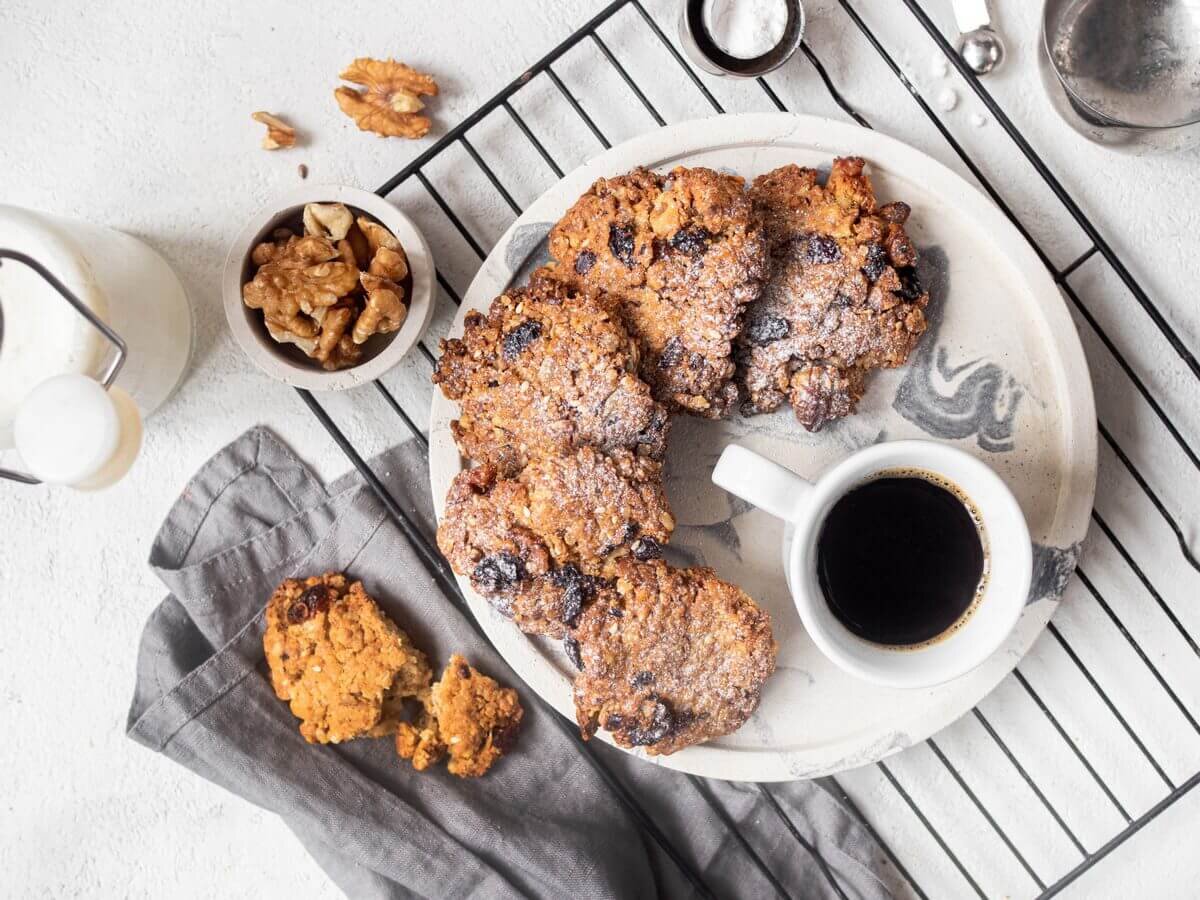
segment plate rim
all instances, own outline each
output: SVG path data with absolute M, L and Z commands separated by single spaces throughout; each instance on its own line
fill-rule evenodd
M 684 121 L 637 135 L 582 163 L 545 190 L 500 236 L 474 276 L 446 336 L 460 336 L 465 312 L 491 302 L 513 275 L 504 257 L 514 235 L 522 226 L 556 220 L 596 178 L 623 172 L 639 164 L 655 169 L 678 157 L 714 150 L 765 146 L 789 141 L 833 156 L 860 155 L 884 169 L 907 173 L 920 166 L 923 186 L 936 185 L 932 192 L 945 202 L 947 194 L 955 194 L 955 208 L 971 216 L 988 235 L 994 250 L 1011 265 L 1041 315 L 1045 343 L 1058 349 L 1051 355 L 1059 381 L 1072 401 L 1063 412 L 1064 458 L 1070 460 L 1049 531 L 1066 533 L 1073 548 L 1083 540 L 1094 501 L 1098 452 L 1093 387 L 1082 345 L 1063 296 L 1033 248 L 993 201 L 956 171 L 919 149 L 888 134 L 819 116 L 785 113 L 722 114 Z M 877 742 L 864 748 L 861 737 L 820 744 L 826 762 L 788 760 L 797 752 L 765 748 L 741 748 L 702 743 L 666 757 L 620 748 L 653 764 L 705 777 L 756 782 L 792 781 L 820 777 L 875 762 L 932 736 L 974 708 L 1007 677 L 1036 641 L 1059 603 L 1057 598 L 1027 604 L 1017 628 L 993 659 L 1004 653 L 1005 661 L 968 706 L 928 704 L 915 726 L 898 742 Z M 500 654 L 527 686 L 569 720 L 574 721 L 570 686 L 540 653 L 512 653 L 532 640 L 494 612 L 485 599 L 475 593 L 466 577 L 455 575 L 471 611 Z M 465 467 L 446 425 L 457 406 L 434 389 L 430 408 L 429 467 L 434 509 L 439 525 L 445 511 L 445 485 Z M 551 206 L 562 206 L 557 215 L 548 215 Z M 604 731 L 597 736 L 616 746 Z

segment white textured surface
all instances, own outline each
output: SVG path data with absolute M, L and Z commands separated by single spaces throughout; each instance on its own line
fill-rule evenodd
M 0 755 L 0 893 L 16 895 L 316 896 L 337 894 L 280 822 L 129 742 L 123 735 L 137 636 L 161 589 L 143 564 L 155 529 L 184 480 L 211 453 L 252 423 L 267 422 L 327 475 L 346 468 L 335 447 L 288 388 L 268 382 L 239 357 L 225 329 L 217 286 L 225 246 L 247 215 L 298 180 L 297 164 L 308 164 L 311 179 L 375 187 L 427 144 L 382 140 L 358 133 L 330 97 L 339 69 L 357 54 L 394 55 L 437 74 L 444 90 L 433 109 L 440 128 L 452 125 L 602 5 L 582 0 L 510 0 L 502 4 L 416 2 L 303 7 L 282 2 L 108 3 L 7 1 L 0 5 L 0 200 L 113 225 L 145 239 L 172 261 L 190 290 L 200 329 L 192 377 L 149 425 L 144 455 L 127 481 L 108 493 L 91 495 L 0 485 L 0 594 L 11 607 L 0 640 L 5 739 Z M 1035 77 L 1036 3 L 1001 2 L 997 25 L 1009 40 L 1010 60 L 988 83 L 1192 348 L 1200 345 L 1200 311 L 1194 296 L 1197 155 L 1136 159 L 1096 150 L 1055 119 Z M 979 103 L 965 86 L 930 73 L 931 42 L 898 4 L 859 3 L 865 16 L 929 99 L 952 83 L 962 99 L 945 120 L 1059 266 L 1071 261 L 1088 243 L 994 122 L 971 128 Z M 1084 587 L 1076 582 L 1055 622 L 1176 784 L 1200 768 L 1198 738 Z M 1021 669 L 1132 815 L 1142 814 L 1167 790 L 1055 641 L 1046 637 Z M 1009 680 L 980 707 L 1086 846 L 1093 850 L 1125 824 L 1026 694 Z M 1045 882 L 1078 863 L 1078 854 L 971 716 L 940 734 L 936 742 Z M 1081 334 L 1093 368 L 1100 419 L 1193 538 L 1196 533 L 1197 473 L 1087 325 Z M 879 126 L 963 171 L 963 166 L 835 4 L 810 2 L 809 40 L 849 99 Z M 1200 443 L 1195 381 L 1106 266 L 1093 259 L 1071 279 L 1089 309 L 1191 444 Z M 888 764 L 989 895 L 1030 896 L 1036 888 L 928 747 L 922 745 Z M 1187 628 L 1200 635 L 1200 578 L 1182 563 L 1175 539 L 1115 454 L 1102 442 L 1098 512 Z M 1193 793 L 1073 887 L 1073 896 L 1176 896 L 1200 876 L 1194 844 L 1200 801 Z M 1200 710 L 1200 664 L 1106 536 L 1096 530 L 1084 553 L 1084 570 L 1194 715 Z M 932 897 L 964 897 L 970 889 L 876 767 L 840 779 Z M 708 106 L 624 14 L 602 32 L 669 122 L 705 113 Z M 571 53 L 558 68 L 614 142 L 653 124 L 591 46 Z M 471 137 L 524 205 L 548 185 L 550 176 L 513 131 L 487 121 Z M 518 107 L 545 127 L 541 133 L 567 169 L 598 147 L 533 84 Z M 372 394 L 329 400 L 329 410 L 366 452 L 397 438 L 401 429 Z M 461 293 L 477 263 L 427 201 L 404 189 L 452 283 Z M 839 116 L 809 64 L 799 56 L 771 83 L 792 109 Z M 248 113 L 264 108 L 288 117 L 303 132 L 304 148 L 274 155 L 257 150 L 262 131 Z M 424 422 L 427 365 L 417 358 L 387 379 Z M 767 100 L 754 83 L 707 82 L 729 109 L 767 109 Z M 495 240 L 512 216 L 498 207 L 468 221 L 482 240 Z M 454 203 L 487 186 L 465 168 L 449 194 Z M 647 4 L 669 32 L 675 3 L 657 0 Z M 942 25 L 951 21 L 948 3 L 927 0 Z M 447 160 L 430 167 L 447 184 Z

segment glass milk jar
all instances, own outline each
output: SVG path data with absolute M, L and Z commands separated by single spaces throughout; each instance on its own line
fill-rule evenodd
M 141 421 L 165 402 L 181 381 L 191 353 L 194 326 L 184 287 L 164 259 L 142 242 L 117 230 L 0 204 L 0 457 L 7 463 L 14 447 L 28 479 L 88 488 L 104 487 L 121 477 L 135 458 L 141 435 Z M 101 324 L 89 322 L 89 311 Z M 76 309 L 69 296 L 85 309 Z

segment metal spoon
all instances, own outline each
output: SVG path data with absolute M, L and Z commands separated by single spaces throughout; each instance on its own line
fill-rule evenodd
M 953 0 L 953 9 L 960 34 L 956 42 L 956 49 L 969 68 L 978 75 L 986 75 L 1001 65 L 1006 55 L 1004 43 L 1000 36 L 991 26 L 991 18 L 986 0 Z

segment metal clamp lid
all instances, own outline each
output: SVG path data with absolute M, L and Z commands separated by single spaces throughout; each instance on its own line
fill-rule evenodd
M 34 271 L 56 290 L 61 296 L 114 346 L 116 352 L 99 379 L 101 386 L 107 389 L 113 383 L 124 363 L 127 355 L 127 346 L 123 339 L 115 332 L 52 273 L 36 260 L 21 252 L 0 248 L 0 266 L 5 258 L 22 263 Z M 0 468 L 0 478 L 27 484 L 40 484 L 40 480 L 26 473 Z M 0 345 L 3 345 L 4 329 L 3 307 L 0 303 Z

